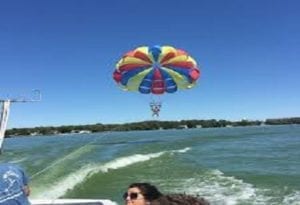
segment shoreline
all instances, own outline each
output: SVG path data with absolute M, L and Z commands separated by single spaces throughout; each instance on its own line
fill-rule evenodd
M 292 118 L 285 118 L 269 119 L 262 121 L 256 120 L 254 121 L 243 119 L 240 121 L 232 121 L 211 119 L 207 120 L 192 120 L 170 121 L 148 121 L 136 122 L 120 124 L 102 124 L 100 123 L 88 125 L 67 125 L 55 127 L 52 126 L 48 127 L 22 128 L 7 129 L 5 137 L 10 138 L 18 137 L 35 136 L 74 134 L 85 134 L 102 132 L 115 131 L 130 131 L 153 130 L 183 129 L 200 128 L 215 128 L 234 127 L 257 126 L 280 125 L 287 125 L 300 124 L 300 117 L 294 117 Z

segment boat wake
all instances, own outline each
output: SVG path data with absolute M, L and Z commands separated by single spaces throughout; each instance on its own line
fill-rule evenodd
M 32 198 L 37 199 L 56 199 L 62 196 L 69 190 L 74 188 L 78 184 L 82 182 L 88 178 L 92 175 L 100 172 L 105 173 L 111 171 L 109 170 L 114 170 L 129 166 L 134 164 L 147 161 L 156 158 L 158 158 L 163 155 L 169 153 L 169 154 L 178 153 L 184 153 L 190 150 L 190 148 L 183 148 L 185 149 L 165 151 L 155 153 L 143 154 L 136 154 L 129 156 L 117 158 L 111 161 L 105 163 L 95 164 L 88 164 L 79 169 L 56 182 L 52 184 L 48 185 L 44 185 L 44 187 L 39 187 L 40 193 L 33 193 Z

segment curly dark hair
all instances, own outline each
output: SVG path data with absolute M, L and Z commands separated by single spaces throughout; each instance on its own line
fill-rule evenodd
M 184 194 L 180 194 L 179 193 L 175 194 L 167 194 L 154 201 L 150 204 L 153 205 L 209 205 L 209 202 L 205 200 L 205 199 L 201 197 Z
M 140 190 L 142 195 L 144 196 L 147 201 L 151 201 L 150 202 L 159 198 L 162 196 L 162 193 L 153 185 L 149 183 L 131 183 L 128 188 L 135 188 L 135 187 L 139 189 Z

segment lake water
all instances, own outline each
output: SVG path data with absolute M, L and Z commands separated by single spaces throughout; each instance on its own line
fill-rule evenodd
M 24 167 L 31 179 L 32 194 L 31 198 L 44 198 L 48 199 L 61 198 L 84 198 L 109 199 L 123 205 L 122 194 L 131 182 L 150 182 L 157 186 L 164 193 L 184 192 L 190 194 L 203 196 L 210 201 L 212 205 L 258 205 L 262 204 L 283 205 L 293 205 L 300 204 L 300 125 L 287 125 L 285 126 L 273 126 L 195 129 L 127 132 L 114 132 L 86 134 L 14 138 L 6 139 L 4 143 L 4 152 L 0 157 L 0 162 L 9 162 L 16 163 Z

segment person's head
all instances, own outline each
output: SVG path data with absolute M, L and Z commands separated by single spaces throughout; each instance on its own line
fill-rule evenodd
M 130 185 L 129 186 L 127 192 L 124 193 L 123 197 L 127 205 L 150 205 L 151 203 L 151 201 L 155 200 L 162 196 L 161 192 L 154 186 L 148 183 L 134 183 Z
M 159 204 L 162 205 L 209 205 L 209 202 L 204 199 L 205 198 L 189 195 L 185 194 L 181 194 L 177 193 L 179 194 L 169 194 L 165 195 L 162 203 Z

